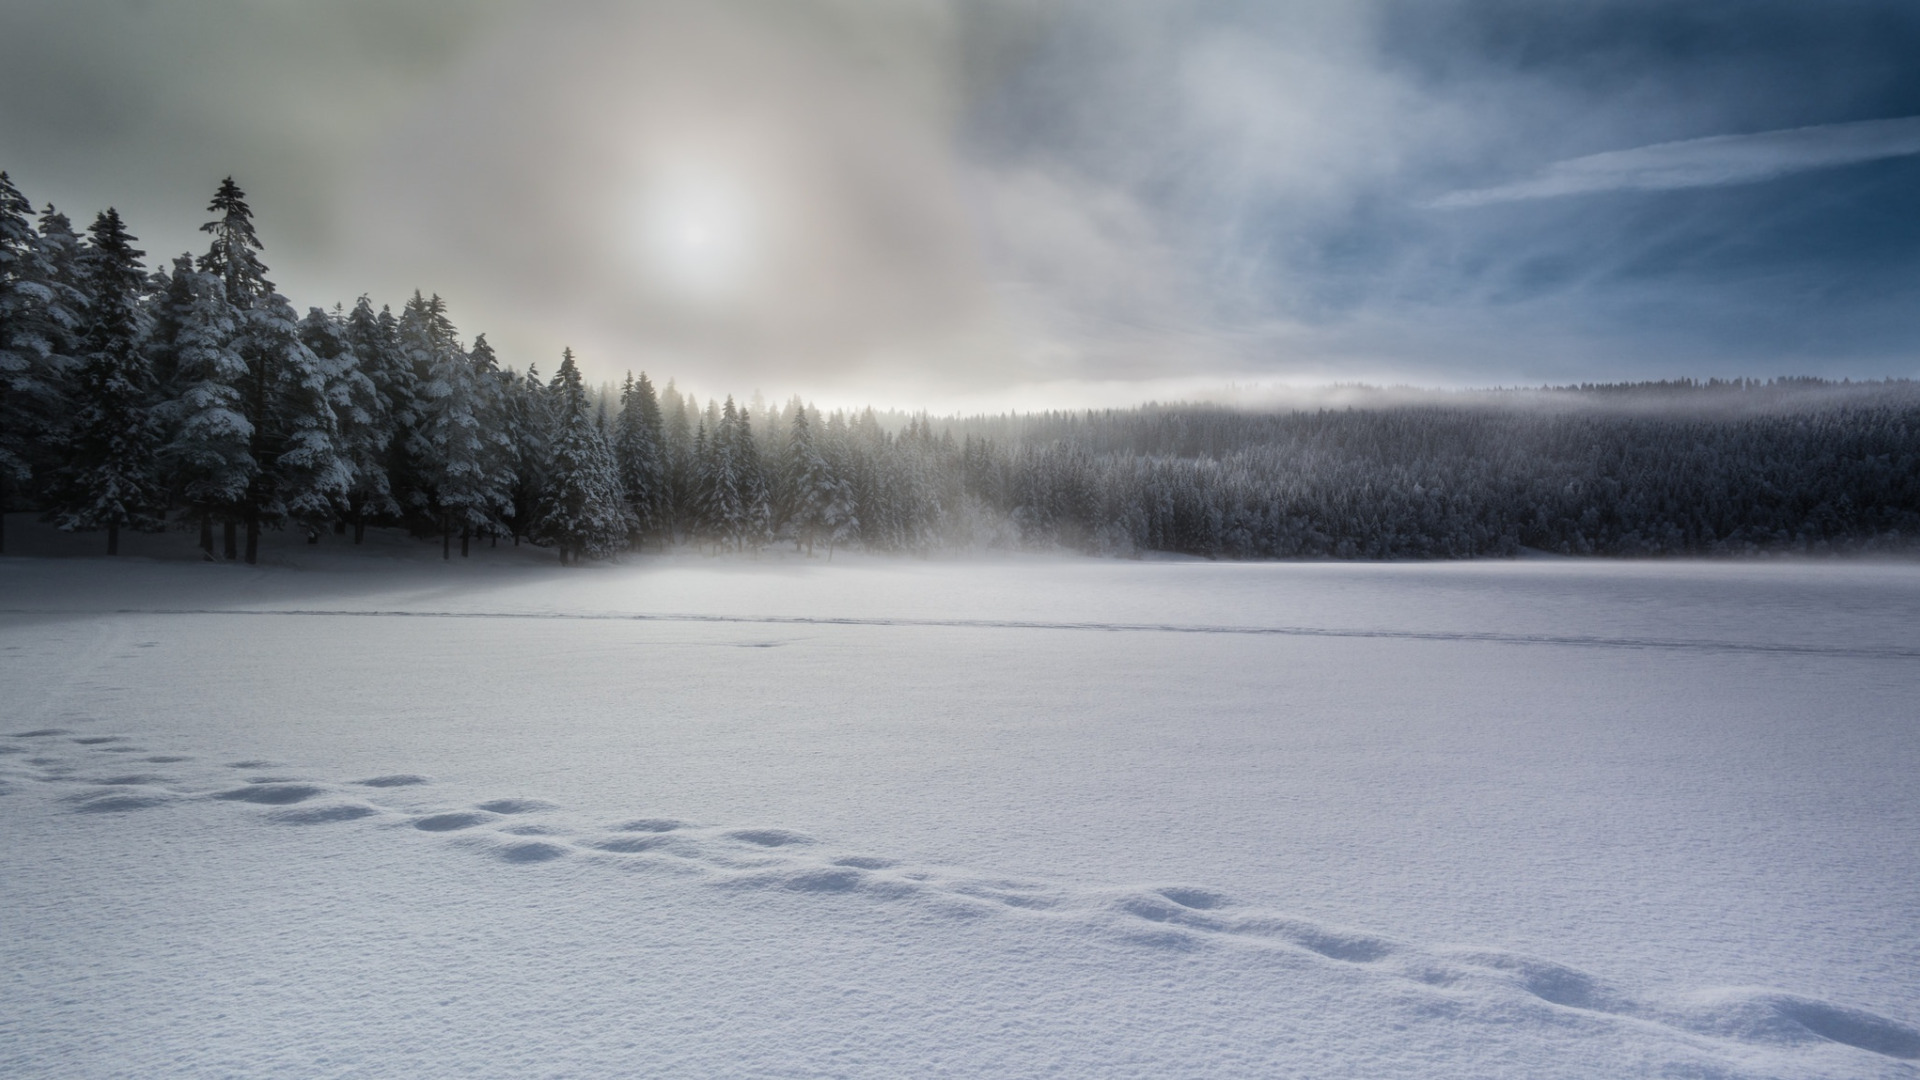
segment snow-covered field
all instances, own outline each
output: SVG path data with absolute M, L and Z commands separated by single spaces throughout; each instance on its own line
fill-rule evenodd
M 364 555 L 278 541 L 261 569 L 195 563 L 176 537 L 136 540 L 161 558 L 0 558 L 0 1076 L 201 1076 L 1916 1077 L 1920 1066 L 1920 565 L 1830 562 L 1632 563 L 1553 560 L 1415 565 L 1142 563 L 1032 557 L 987 561 L 642 558 L 623 566 L 559 570 L 544 552 L 481 549 L 464 564 L 386 537 Z

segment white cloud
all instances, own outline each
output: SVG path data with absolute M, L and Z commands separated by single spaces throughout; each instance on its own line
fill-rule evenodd
M 1451 193 L 1432 202 L 1435 208 L 1463 208 L 1505 202 L 1623 190 L 1665 190 L 1758 182 L 1800 171 L 1853 164 L 1920 153 L 1920 116 L 1793 128 L 1745 135 L 1723 135 L 1656 144 L 1574 158 L 1550 165 L 1531 178 L 1491 187 Z

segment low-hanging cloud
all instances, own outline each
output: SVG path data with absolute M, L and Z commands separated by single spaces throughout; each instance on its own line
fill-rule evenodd
M 0 34 L 0 162 L 36 201 L 52 199 L 77 218 L 116 204 L 151 252 L 198 248 L 206 197 L 230 173 L 252 196 L 275 279 L 299 304 L 441 292 L 463 332 L 485 331 L 508 364 L 550 366 L 568 344 L 595 380 L 642 368 L 700 389 L 896 404 L 1113 402 L 1235 383 L 1372 379 L 1451 383 L 1781 370 L 1882 375 L 1920 339 L 1920 224 L 1903 201 L 1920 120 L 1820 123 L 1920 113 L 1920 12 L 1907 0 L 1853 0 L 1841 10 L 1803 0 L 1593 0 L 1570 6 L 1483 0 L 898 0 L 342 0 L 325 6 L 233 0 L 14 0 Z M 1816 201 L 1748 181 L 1870 159 Z M 1713 194 L 1685 201 L 1552 199 L 1584 191 L 1705 185 Z
M 1528 179 L 1485 188 L 1455 192 L 1432 201 L 1435 208 L 1467 208 L 1507 202 L 1627 190 L 1668 190 L 1761 182 L 1794 173 L 1920 154 L 1920 115 L 1900 118 L 1819 125 L 1739 135 L 1721 135 L 1661 143 L 1589 155 L 1554 163 Z

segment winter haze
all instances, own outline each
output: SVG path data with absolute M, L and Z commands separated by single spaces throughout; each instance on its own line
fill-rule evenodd
M 464 332 L 485 331 L 515 367 L 575 347 L 591 380 L 642 367 L 703 388 L 909 406 L 1121 404 L 1250 384 L 1371 380 L 1451 385 L 1729 374 L 1913 375 L 1919 330 L 1920 14 L 1899 3 L 1114 3 L 528 3 L 14 0 L 0 44 L 0 147 L 22 189 L 80 219 L 115 204 L 156 261 L 200 246 L 201 210 L 219 178 L 233 173 L 253 196 L 277 281 L 300 305 L 441 292 Z

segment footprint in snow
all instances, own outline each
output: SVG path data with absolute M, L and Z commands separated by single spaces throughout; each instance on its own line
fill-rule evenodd
M 556 804 L 537 799 L 519 798 L 503 798 L 477 804 L 478 809 L 498 814 L 509 815 L 556 809 Z
M 412 823 L 415 829 L 428 832 L 448 832 L 469 828 L 493 820 L 494 815 L 470 812 L 455 812 L 432 815 L 416 819 Z
M 779 847 L 810 844 L 814 842 L 812 838 L 800 833 L 777 829 L 742 829 L 725 833 L 729 838 L 742 841 L 763 847 Z
M 414 774 L 395 774 L 375 777 L 354 782 L 358 786 L 377 788 L 392 788 L 427 784 L 431 782 L 427 777 Z
M 686 823 L 670 819 L 647 818 L 630 821 L 614 827 L 617 831 L 630 832 L 664 833 L 678 830 L 687 827 Z
M 362 819 L 379 813 L 374 807 L 361 804 L 336 804 L 279 811 L 270 815 L 271 819 L 281 824 L 304 825 L 324 824 Z
M 567 853 L 565 848 L 559 844 L 542 841 L 528 841 L 520 843 L 509 844 L 499 849 L 499 858 L 503 861 L 515 864 L 524 864 L 546 862 L 563 857 Z
M 154 808 L 175 801 L 174 796 L 161 792 L 136 792 L 116 787 L 70 796 L 63 800 L 73 805 L 74 811 L 80 813 L 120 813 Z
M 309 784 L 268 782 L 218 793 L 213 797 L 224 800 L 244 802 L 263 805 L 286 805 L 303 801 L 323 793 L 322 788 Z

